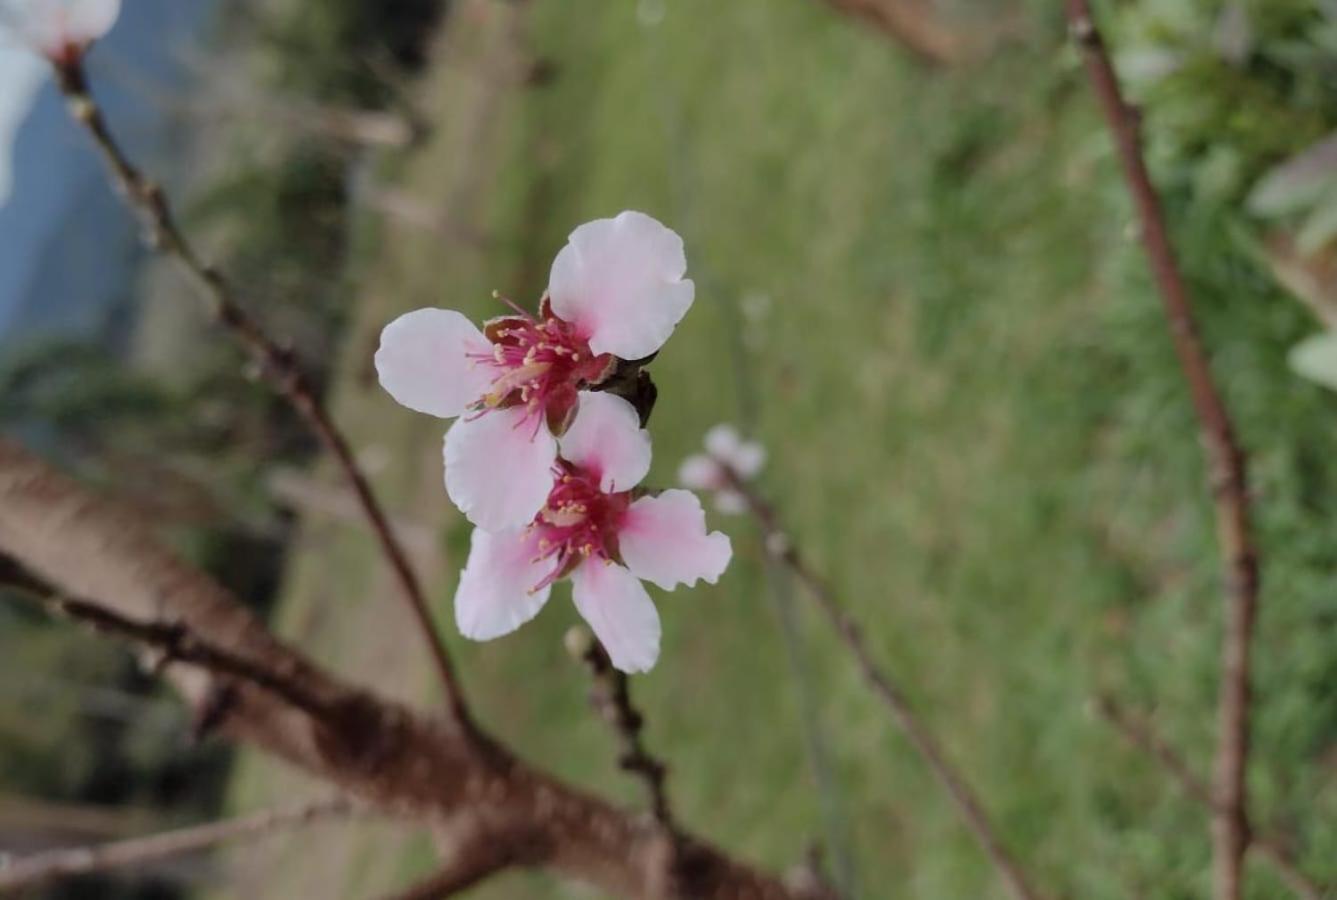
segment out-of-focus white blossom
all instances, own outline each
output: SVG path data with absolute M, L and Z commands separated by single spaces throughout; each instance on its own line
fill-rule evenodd
M 17 37 L 19 41 L 58 64 L 68 64 L 77 61 L 91 43 L 104 37 L 111 29 L 118 18 L 121 6 L 120 0 L 0 0 L 0 26 Z
M 734 479 L 746 481 L 755 477 L 763 467 L 766 459 L 766 449 L 757 442 L 745 440 L 734 426 L 726 423 L 714 426 L 705 434 L 705 454 L 694 454 L 683 461 L 678 474 L 678 481 L 689 489 L 712 492 L 718 512 L 733 515 L 743 514 L 747 509 L 746 499 L 735 487 Z

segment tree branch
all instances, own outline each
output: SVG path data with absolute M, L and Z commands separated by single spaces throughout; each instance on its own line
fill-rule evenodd
M 592 678 L 591 701 L 597 712 L 617 735 L 619 747 L 619 766 L 639 779 L 644 786 L 655 821 L 670 834 L 676 831 L 666 788 L 668 766 L 647 751 L 642 740 L 643 716 L 631 703 L 628 676 L 615 668 L 603 646 L 584 628 L 577 626 L 567 632 L 566 645 L 572 656 L 586 665 Z
M 1163 304 L 1173 344 L 1190 391 L 1207 456 L 1225 583 L 1225 623 L 1222 645 L 1212 827 L 1215 900 L 1240 900 L 1241 873 L 1248 832 L 1246 774 L 1249 747 L 1250 647 L 1259 593 L 1259 562 L 1252 527 L 1246 461 L 1237 439 L 1234 424 L 1217 387 L 1193 314 L 1190 296 L 1175 259 L 1158 193 L 1150 178 L 1141 150 L 1137 118 L 1123 99 L 1116 74 L 1086 0 L 1067 0 L 1067 12 L 1072 34 L 1083 50 L 1091 81 L 1117 148 L 1122 169 L 1137 210 L 1141 236 Z
M 149 836 L 84 847 L 62 849 L 19 858 L 0 865 L 0 894 L 11 894 L 34 889 L 64 878 L 152 863 L 207 849 L 226 842 L 257 839 L 282 829 L 298 827 L 322 820 L 349 815 L 353 810 L 352 804 L 344 798 L 332 798 L 290 809 L 269 810 L 230 820 L 183 828 Z
M 1166 770 L 1188 795 L 1209 810 L 1213 809 L 1215 802 L 1209 785 L 1195 774 L 1178 753 L 1144 722 L 1136 719 L 1128 713 L 1111 697 L 1102 695 L 1096 698 L 1095 706 L 1100 715 L 1116 729 L 1127 741 L 1153 758 Z
M 400 891 L 383 896 L 381 900 L 444 900 L 477 885 L 499 871 L 515 863 L 507 854 L 484 851 L 458 854 L 446 865 L 426 878 Z
M 55 614 L 88 626 L 95 631 L 140 644 L 157 651 L 160 655 L 154 667 L 159 670 L 175 662 L 197 665 L 216 675 L 242 680 L 264 690 L 318 719 L 323 719 L 336 712 L 325 705 L 323 699 L 306 691 L 300 682 L 283 676 L 239 654 L 223 649 L 196 635 L 181 623 L 147 622 L 134 621 L 97 603 L 49 595 L 29 594 L 39 603 Z
M 233 286 L 219 270 L 204 262 L 179 226 L 165 193 L 130 161 L 110 131 L 100 109 L 91 94 L 80 58 L 54 68 L 71 117 L 87 132 L 105 162 L 112 179 L 145 226 L 151 246 L 175 260 L 209 304 L 214 316 L 234 337 L 255 362 L 261 374 L 300 416 L 330 453 L 347 480 L 410 609 L 418 629 L 428 648 L 451 710 L 463 727 L 470 723 L 464 697 L 447 650 L 435 626 L 422 585 L 342 431 L 334 423 L 291 350 L 267 335 L 259 322 L 245 311 Z
M 932 6 L 920 0 L 824 0 L 830 7 L 844 14 L 861 19 L 912 54 L 917 61 L 928 66 L 944 66 L 960 61 L 965 54 L 965 42 L 939 21 Z
M 477 728 L 463 729 L 453 722 L 418 714 L 401 705 L 340 681 L 275 637 L 227 591 L 162 547 L 135 511 L 98 497 L 13 443 L 0 438 L 0 550 L 54 589 L 134 622 L 179 622 L 198 639 L 297 685 L 324 715 L 302 711 L 274 692 L 237 679 L 235 698 L 217 726 L 223 735 L 249 743 L 324 782 L 377 813 L 468 840 L 456 843 L 464 853 L 503 853 L 509 866 L 528 865 L 581 881 L 628 900 L 698 900 L 703 897 L 812 900 L 829 895 L 787 887 L 781 879 L 758 870 L 685 833 L 680 837 L 674 883 L 665 890 L 662 828 L 647 828 L 642 815 L 618 809 L 529 765 Z M 218 677 L 199 665 L 170 665 L 164 673 L 195 706 L 206 704 Z
M 1209 785 L 1195 774 L 1184 760 L 1146 721 L 1137 719 L 1126 711 L 1112 697 L 1100 696 L 1095 701 L 1097 711 L 1131 744 L 1155 760 L 1188 795 L 1210 812 L 1215 809 L 1215 802 Z M 1334 890 L 1337 886 L 1321 887 L 1299 870 L 1284 843 L 1277 837 L 1252 828 L 1246 836 L 1247 843 L 1272 865 L 1278 875 L 1301 900 L 1320 900 Z
M 732 488 L 744 497 L 751 513 L 761 526 L 767 553 L 790 570 L 850 652 L 869 686 L 890 712 L 895 723 L 930 769 L 969 829 L 976 838 L 1001 879 L 1016 900 L 1039 900 L 1043 895 L 1031 886 L 1021 867 L 1008 851 L 971 786 L 948 759 L 932 734 L 919 719 L 901 687 L 872 657 L 866 646 L 861 629 L 836 600 L 829 586 L 811 570 L 781 526 L 776 512 L 747 480 L 720 462 Z

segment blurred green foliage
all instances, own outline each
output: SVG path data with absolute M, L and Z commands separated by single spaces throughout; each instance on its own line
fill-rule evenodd
M 1148 150 L 1168 188 L 1189 187 L 1198 201 L 1239 204 L 1266 170 L 1327 135 L 1337 124 L 1337 7 L 1324 0 L 1143 0 L 1121 5 L 1115 19 L 1119 68 L 1133 99 L 1142 105 Z
M 1226 238 L 1249 249 L 1265 269 L 1270 269 L 1332 329 L 1337 321 L 1337 283 L 1328 278 L 1287 278 L 1287 273 L 1307 266 L 1323 272 L 1332 264 L 1337 228 L 1337 5 L 1327 0 L 1144 0 L 1120 7 L 1116 16 L 1120 70 L 1144 113 L 1144 134 L 1160 183 L 1201 214 L 1225 217 L 1237 226 Z M 1330 334 L 1319 334 L 1294 346 L 1291 369 L 1317 383 L 1333 387 L 1331 372 L 1337 365 L 1337 344 Z

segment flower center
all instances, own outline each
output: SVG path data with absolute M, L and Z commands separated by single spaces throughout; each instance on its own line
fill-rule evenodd
M 554 486 L 544 507 L 529 527 L 537 533 L 539 559 L 553 559 L 555 564 L 552 571 L 534 590 L 540 589 L 566 575 L 586 558 L 595 557 L 611 560 L 618 558 L 617 531 L 631 500 L 631 492 L 608 494 L 601 491 L 599 474 L 578 467 L 564 460 L 559 460 L 554 468 Z
M 545 416 L 554 433 L 562 433 L 575 404 L 577 391 L 584 385 L 597 384 L 607 377 L 615 363 L 611 354 L 595 355 L 590 351 L 587 340 L 576 332 L 571 324 L 552 315 L 545 305 L 538 318 L 523 313 L 492 320 L 486 324 L 484 332 L 492 344 L 491 351 L 470 354 L 475 360 L 494 369 L 497 373 L 483 401 L 482 411 L 524 405 L 526 409 L 525 422 Z

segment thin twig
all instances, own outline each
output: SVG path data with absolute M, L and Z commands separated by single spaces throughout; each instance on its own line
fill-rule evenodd
M 1210 811 L 1215 808 L 1215 802 L 1209 785 L 1194 772 L 1176 750 L 1145 721 L 1131 715 L 1111 697 L 1099 696 L 1095 703 L 1097 711 L 1130 743 L 1154 759 L 1190 797 Z M 1254 827 L 1247 835 L 1248 845 L 1273 866 L 1279 876 L 1296 895 L 1304 900 L 1320 900 L 1337 886 L 1321 887 L 1299 870 L 1283 841 Z
M 204 262 L 178 225 L 164 191 L 130 161 L 112 135 L 100 109 L 91 94 L 80 60 L 54 68 L 72 118 L 89 134 L 105 162 L 117 187 L 141 218 L 147 230 L 150 245 L 176 261 L 206 299 L 215 318 L 235 337 L 256 364 L 261 374 L 298 413 L 335 458 L 375 536 L 428 647 L 451 709 L 461 724 L 469 723 L 464 697 L 447 650 L 433 622 L 424 590 L 347 440 L 328 413 L 291 350 L 267 335 L 258 321 L 245 311 L 231 283 L 214 267 Z
M 861 629 L 836 600 L 829 586 L 809 567 L 781 526 L 776 511 L 746 480 L 725 466 L 724 470 L 732 487 L 745 498 L 749 509 L 762 528 L 767 553 L 791 571 L 851 653 L 867 683 L 888 709 L 899 728 L 932 771 L 1010 892 L 1018 900 L 1039 900 L 1043 895 L 1031 886 L 1023 870 L 1006 848 L 973 789 L 948 759 L 932 734 L 919 719 L 902 689 L 872 657 L 865 644 Z
M 510 863 L 508 859 L 484 852 L 477 852 L 461 856 L 451 864 L 403 890 L 382 896 L 379 900 L 443 900 L 475 886 Z
M 1122 708 L 1113 698 L 1103 695 L 1096 698 L 1095 705 L 1099 714 L 1119 731 L 1124 738 L 1156 760 L 1192 798 L 1210 810 L 1216 805 L 1209 784 L 1200 778 L 1168 743 L 1145 722 L 1135 718 Z
M 567 632 L 566 643 L 568 652 L 587 666 L 592 679 L 591 701 L 597 711 L 619 738 L 619 767 L 638 778 L 644 786 L 655 821 L 671 835 L 676 831 L 666 787 L 668 766 L 646 750 L 642 737 L 644 718 L 631 701 L 627 676 L 615 668 L 603 646 L 585 629 L 577 627 Z
M 843 896 L 858 896 L 857 875 L 850 847 L 847 818 L 841 786 L 834 773 L 828 732 L 824 729 L 821 716 L 822 702 L 819 686 L 814 683 L 809 660 L 799 633 L 793 574 L 783 564 L 767 558 L 766 572 L 770 585 L 770 593 L 779 621 L 779 629 L 794 679 L 804 741 L 824 820 L 827 845 L 810 845 L 806 868 L 820 875 L 824 870 L 822 863 L 828 863 L 831 884 L 819 878 L 816 882 L 830 889 L 831 893 Z
M 826 0 L 827 5 L 840 12 L 863 20 L 909 52 L 916 61 L 928 66 L 945 66 L 961 61 L 968 49 L 966 41 L 939 21 L 933 5 L 919 0 Z
M 229 820 L 188 827 L 148 836 L 84 847 L 66 848 L 19 858 L 0 866 L 0 894 L 13 894 L 34 889 L 61 879 L 132 866 L 141 866 L 208 849 L 224 842 L 258 839 L 279 830 L 304 826 L 320 820 L 348 815 L 354 808 L 346 798 L 331 798 L 289 809 L 269 810 Z
M 1248 835 L 1246 772 L 1249 747 L 1250 647 L 1259 593 L 1259 561 L 1252 528 L 1246 461 L 1236 436 L 1235 427 L 1216 384 L 1193 314 L 1189 293 L 1175 259 L 1159 197 L 1149 175 L 1141 150 L 1137 115 L 1123 100 L 1116 74 L 1086 0 L 1066 0 L 1072 37 L 1082 46 L 1092 84 L 1117 147 L 1122 170 L 1137 210 L 1141 236 L 1162 300 L 1173 343 L 1190 390 L 1208 460 L 1210 485 L 1214 497 L 1219 545 L 1225 573 L 1225 625 L 1222 643 L 1212 828 L 1213 844 L 1214 895 L 1217 900 L 1238 900 L 1241 893 L 1241 869 Z
M 293 706 L 322 721 L 338 712 L 318 696 L 305 689 L 298 679 L 290 678 L 204 639 L 179 622 L 141 622 L 125 617 L 103 605 L 41 593 L 8 581 L 8 586 L 21 587 L 22 592 L 56 614 L 85 624 L 97 632 L 121 638 L 154 649 L 159 655 L 156 668 L 160 669 L 174 662 L 197 665 L 216 675 L 250 684 L 269 692 Z

